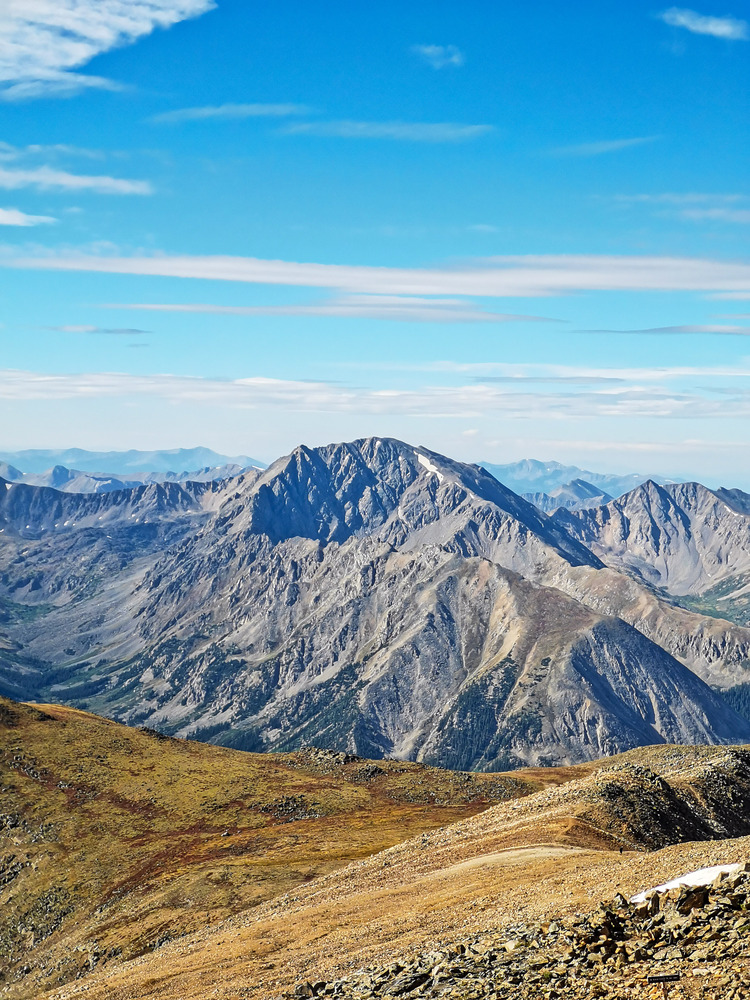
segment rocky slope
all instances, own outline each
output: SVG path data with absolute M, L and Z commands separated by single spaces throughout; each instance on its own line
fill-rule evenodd
M 750 496 L 738 490 L 710 490 L 696 483 L 661 486 L 649 481 L 621 498 L 594 510 L 559 510 L 553 519 L 600 556 L 607 565 L 626 570 L 676 596 L 699 594 L 724 581 L 750 572 Z
M 654 978 L 657 992 L 663 989 L 657 979 L 662 976 L 675 992 L 670 995 L 696 998 L 740 1000 L 750 992 L 749 954 L 750 862 L 735 873 L 720 873 L 706 888 L 678 888 L 662 894 L 654 892 L 644 904 L 631 904 L 621 895 L 601 903 L 598 910 L 560 920 L 505 928 L 503 932 L 446 943 L 419 957 L 372 967 L 335 982 L 300 983 L 287 997 L 377 998 L 398 996 L 443 998 L 447 1000 L 529 998 L 534 1000 L 598 996 L 621 1000 L 650 994 L 649 978 Z
M 20 485 L 0 485 L 0 631 L 6 694 L 39 699 L 66 699 L 127 721 L 249 749 L 288 750 L 308 742 L 369 756 L 395 756 L 462 768 L 500 769 L 522 763 L 564 763 L 658 742 L 739 742 L 750 739 L 750 725 L 695 676 L 732 683 L 750 646 L 750 631 L 672 607 L 634 577 L 611 569 L 559 519 L 548 517 L 480 469 L 392 440 L 370 439 L 318 449 L 299 448 L 264 471 L 255 470 L 225 483 L 154 486 L 84 498 Z

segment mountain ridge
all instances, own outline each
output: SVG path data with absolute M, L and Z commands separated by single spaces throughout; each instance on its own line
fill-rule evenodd
M 564 763 L 658 741 L 729 742 L 750 739 L 749 724 L 703 681 L 734 683 L 750 645 L 750 631 L 673 607 L 642 581 L 607 565 L 559 519 L 545 515 L 480 469 L 392 439 L 371 438 L 314 449 L 302 446 L 270 466 L 222 483 L 158 486 L 86 497 L 19 485 L 0 486 L 0 601 L 6 602 L 6 692 L 39 700 L 66 699 L 133 723 L 254 750 L 289 749 L 311 742 L 372 756 L 394 755 L 466 768 L 500 769 L 525 763 Z M 57 638 L 62 629 L 69 637 L 62 650 Z

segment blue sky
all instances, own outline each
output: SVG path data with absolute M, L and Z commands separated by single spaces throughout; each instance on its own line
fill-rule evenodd
M 376 434 L 394 435 L 467 460 L 557 459 L 600 470 L 643 470 L 749 487 L 747 430 L 750 413 L 750 145 L 747 140 L 750 6 L 746 0 L 688 8 L 599 0 L 586 2 L 262 3 L 239 0 L 5 0 L 0 27 L 0 449 L 80 446 L 94 449 L 208 446 L 269 461 L 295 446 Z

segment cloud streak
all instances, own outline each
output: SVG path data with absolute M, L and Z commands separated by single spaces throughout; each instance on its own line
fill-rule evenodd
M 304 412 L 412 416 L 474 420 L 491 412 L 512 418 L 541 417 L 545 419 L 608 418 L 726 418 L 728 398 L 732 401 L 733 417 L 750 415 L 750 391 L 732 390 L 729 396 L 715 399 L 699 393 L 674 391 L 658 387 L 608 387 L 597 390 L 589 387 L 579 392 L 510 392 L 500 385 L 425 386 L 415 389 L 367 389 L 326 382 L 269 379 L 260 377 L 227 380 L 169 375 L 132 375 L 119 373 L 51 374 L 5 369 L 0 371 L 0 399 L 16 401 L 83 399 L 122 397 L 152 397 L 176 404 L 216 406 L 226 408 Z
M 157 114 L 148 119 L 151 123 L 179 123 L 191 121 L 222 120 L 239 120 L 251 118 L 272 118 L 298 116 L 304 116 L 313 113 L 313 109 L 301 104 L 281 103 L 274 104 L 252 103 L 228 103 L 224 105 L 182 108 Z
M 660 136 L 646 136 L 629 138 L 597 141 L 560 147 L 551 150 L 552 155 L 557 156 L 584 157 L 594 157 L 619 152 L 623 150 L 636 147 L 659 140 Z
M 734 224 L 750 224 L 750 209 L 713 207 L 714 208 L 692 208 L 680 210 L 680 217 L 693 221 L 713 221 L 726 222 Z
M 37 257 L 0 257 L 0 266 L 23 269 L 155 276 L 333 289 L 340 293 L 424 296 L 547 297 L 582 291 L 674 291 L 703 292 L 726 295 L 750 295 L 750 263 L 696 258 L 572 255 L 489 257 L 448 268 L 417 269 L 307 263 L 224 256 L 173 256 L 125 257 L 48 255 Z
M 32 227 L 40 225 L 56 223 L 58 220 L 52 217 L 39 215 L 30 215 L 14 208 L 9 209 L 5 208 L 0 208 L 0 226 L 25 227 Z
M 69 96 L 89 88 L 116 89 L 119 85 L 103 78 L 74 72 L 100 54 L 129 44 L 159 28 L 167 28 L 181 21 L 204 13 L 215 6 L 214 0 L 4 0 L 0 9 L 0 98 L 8 101 L 29 99 L 42 96 Z
M 724 324 L 709 324 L 707 325 L 684 325 L 624 330 L 623 329 L 593 330 L 581 331 L 591 333 L 624 334 L 666 335 L 683 334 L 700 334 L 746 336 L 750 336 L 750 327 Z
M 79 334 L 89 334 L 121 336 L 144 335 L 150 333 L 150 331 L 134 328 L 110 328 L 88 325 L 64 325 L 55 327 L 47 327 L 46 329 L 57 332 Z
M 277 306 L 228 306 L 208 304 L 159 304 L 155 303 L 111 304 L 107 308 L 168 312 L 245 316 L 316 316 L 350 318 L 361 318 L 407 322 L 435 322 L 498 323 L 519 321 L 524 322 L 560 322 L 546 317 L 488 312 L 477 307 L 469 300 L 410 296 L 366 295 L 349 295 L 314 303 Z
M 338 121 L 302 122 L 286 126 L 280 131 L 285 135 L 307 135 L 326 138 L 385 140 L 427 143 L 458 143 L 472 140 L 494 132 L 494 126 L 487 124 L 435 123 L 394 121 L 382 122 L 340 120 Z
M 658 204 L 665 204 L 679 206 L 688 206 L 705 204 L 720 205 L 734 204 L 746 200 L 747 195 L 736 193 L 721 194 L 700 192 L 663 192 L 654 194 L 615 195 L 614 200 L 619 203 L 633 204 L 637 203 Z
M 681 219 L 695 221 L 715 221 L 744 224 L 750 223 L 750 209 L 742 206 L 747 204 L 748 196 L 739 193 L 719 194 L 692 192 L 681 193 L 665 192 L 657 194 L 616 195 L 613 200 L 618 204 L 629 205 L 643 204 L 647 205 L 664 206 L 673 210 L 668 214 Z
M 445 46 L 439 45 L 420 44 L 412 46 L 412 52 L 418 56 L 433 69 L 438 70 L 450 67 L 459 68 L 465 63 L 465 55 L 454 45 Z
M 35 188 L 39 190 L 76 191 L 90 191 L 95 193 L 123 195 L 148 195 L 153 193 L 153 187 L 147 181 L 116 178 L 108 176 L 79 175 L 45 166 L 27 169 L 13 168 L 8 169 L 0 167 L 0 188 L 11 190 L 26 188 Z
M 730 17 L 719 17 L 703 15 L 690 9 L 672 7 L 656 15 L 660 20 L 673 27 L 683 28 L 692 33 L 733 41 L 750 39 L 750 27 L 746 21 Z

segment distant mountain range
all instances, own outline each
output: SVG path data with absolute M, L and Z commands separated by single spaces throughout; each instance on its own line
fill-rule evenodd
M 92 496 L 0 481 L 0 693 L 23 700 L 64 701 L 134 724 L 252 750 L 285 750 L 312 744 L 379 757 L 393 756 L 462 769 L 500 770 L 520 763 L 563 764 L 659 742 L 721 743 L 750 742 L 750 721 L 742 715 L 750 640 L 742 604 L 750 570 L 750 496 L 739 491 L 712 491 L 696 484 L 662 487 L 650 481 L 592 511 L 561 508 L 549 517 L 482 469 L 392 439 L 373 438 L 319 448 L 300 447 L 265 470 L 252 469 L 226 481 L 148 484 Z M 574 487 L 577 496 L 595 486 L 585 482 Z
M 6 463 L 22 473 L 44 473 L 56 466 L 100 475 L 109 474 L 119 479 L 143 481 L 143 477 L 150 473 L 180 473 L 229 465 L 241 468 L 252 466 L 263 468 L 264 464 L 247 456 L 225 456 L 206 448 L 199 448 L 146 451 L 129 450 L 125 451 L 94 452 L 76 448 L 57 450 L 29 450 L 17 452 L 0 452 L 0 462 Z
M 100 493 L 133 488 L 148 483 L 165 483 L 208 482 L 231 478 L 254 466 L 245 467 L 235 464 L 227 464 L 220 466 L 211 466 L 196 470 L 177 473 L 171 472 L 160 472 L 134 473 L 135 478 L 121 478 L 105 473 L 85 472 L 58 465 L 41 473 L 24 473 L 5 462 L 0 462 L 0 477 L 9 482 L 38 486 L 46 486 L 66 493 Z
M 613 497 L 599 488 L 581 479 L 575 479 L 570 482 L 552 489 L 549 493 L 525 493 L 521 494 L 524 498 L 545 512 L 550 513 L 560 508 L 575 509 L 587 509 L 603 505 L 611 501 Z
M 510 489 L 520 494 L 550 494 L 557 488 L 570 485 L 573 481 L 582 480 L 612 497 L 618 497 L 649 480 L 661 483 L 671 482 L 668 478 L 653 475 L 629 474 L 623 475 L 598 473 L 554 462 L 544 462 L 532 459 L 527 459 L 512 463 L 501 465 L 484 462 L 479 463 L 496 478 Z

